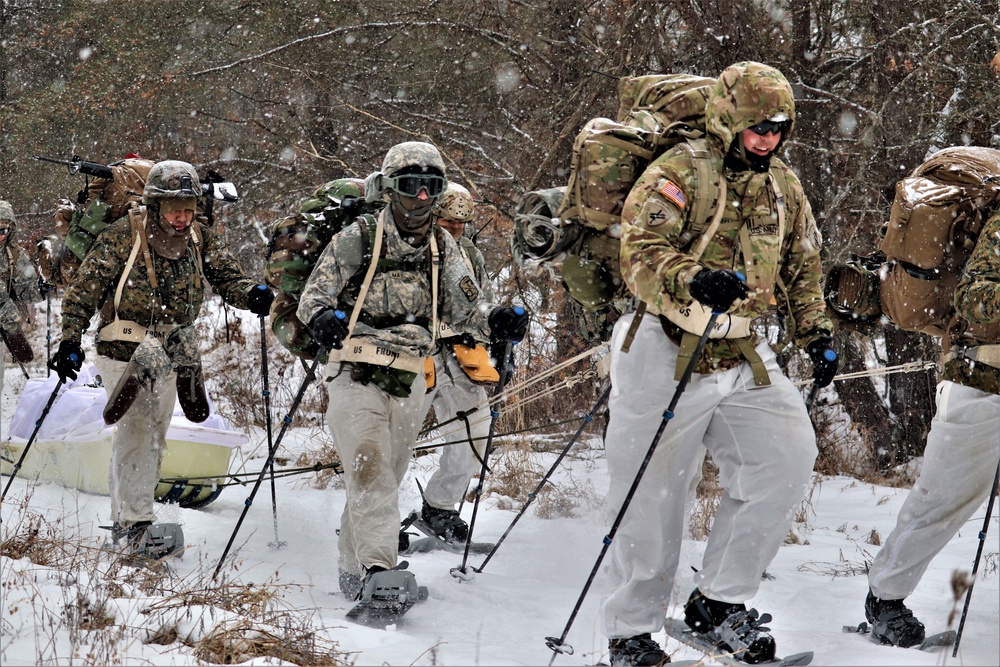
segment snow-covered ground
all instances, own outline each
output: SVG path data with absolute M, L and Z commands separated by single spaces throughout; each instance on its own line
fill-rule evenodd
M 564 489 L 572 486 L 581 501 L 574 517 L 542 519 L 529 510 L 482 573 L 463 583 L 448 572 L 461 563 L 461 555 L 438 552 L 407 557 L 419 583 L 429 588 L 430 598 L 414 607 L 396 627 L 378 631 L 345 621 L 350 604 L 338 591 L 336 533 L 345 493 L 336 483 L 323 490 L 313 488 L 310 475 L 277 479 L 278 535 L 288 545 L 275 549 L 269 484 L 260 489 L 216 583 L 211 577 L 250 493 L 250 486 L 227 487 L 217 501 L 198 511 L 160 506 L 160 519 L 182 523 L 188 550 L 159 587 L 144 586 L 135 570 L 114 568 L 109 554 L 96 551 L 79 556 L 98 564 L 91 570 L 65 571 L 20 559 L 0 558 L 0 665 L 139 664 L 172 665 L 202 664 L 191 646 L 226 619 L 237 622 L 239 613 L 218 610 L 209 588 L 222 584 L 273 588 L 279 597 L 271 604 L 309 619 L 318 639 L 335 642 L 345 661 L 360 665 L 546 665 L 552 656 L 544 637 L 560 637 L 610 526 L 600 502 L 608 484 L 600 441 L 592 437 L 580 443 L 553 480 Z M 845 477 L 817 478 L 796 531 L 801 542 L 782 547 L 752 605 L 773 615 L 772 628 L 781 654 L 814 650 L 814 665 L 1000 665 L 1000 528 L 995 510 L 958 658 L 951 658 L 951 649 L 926 652 L 878 646 L 860 636 L 842 633 L 842 626 L 862 622 L 866 589 L 864 565 L 879 549 L 868 541 L 888 536 L 907 490 L 873 486 Z M 2 541 L 27 528 L 24 513 L 37 513 L 51 530 L 76 543 L 98 547 L 108 534 L 97 526 L 109 523 L 109 498 L 17 478 L 2 508 Z M 985 513 L 985 505 L 935 560 L 909 603 L 930 634 L 958 625 L 950 582 L 954 570 L 970 571 Z M 607 640 L 600 634 L 597 611 L 604 578 L 600 574 L 566 638 L 576 653 L 556 656 L 555 665 L 593 664 L 606 657 Z M 497 540 L 513 519 L 519 506 L 498 495 L 488 495 L 480 510 L 475 533 L 479 540 Z M 437 455 L 416 458 L 401 491 L 401 513 L 420 507 L 417 482 L 428 479 Z M 687 540 L 674 589 L 679 606 L 691 590 L 691 567 L 698 567 L 705 543 Z M 293 462 L 299 452 L 315 450 L 324 435 L 311 428 L 292 426 L 282 444 L 281 455 Z M 83 606 L 81 600 L 97 601 L 115 620 L 114 632 L 70 622 Z M 266 435 L 257 429 L 233 463 L 245 471 L 261 470 Z M 2 398 L 3 420 L 8 420 L 22 382 L 12 378 L 15 368 L 9 368 Z M 701 654 L 661 634 L 657 637 L 674 659 L 701 658 Z M 532 455 L 540 470 L 547 470 L 556 453 Z M 205 590 L 201 605 L 175 591 Z M 275 433 L 288 405 L 275 404 Z M 283 664 L 271 658 L 258 657 L 242 664 Z M 468 565 L 478 567 L 483 556 L 470 556 Z M 462 512 L 468 520 L 472 507 L 467 503 Z M 264 621 L 263 611 L 246 612 Z

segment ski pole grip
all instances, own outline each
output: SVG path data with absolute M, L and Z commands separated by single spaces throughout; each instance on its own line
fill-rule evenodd
M 79 356 L 75 353 L 71 353 L 69 356 L 69 360 L 73 362 L 77 362 L 79 360 Z
M 525 312 L 524 308 L 519 306 L 515 306 L 513 309 L 516 315 L 520 316 L 524 314 Z
M 824 359 L 829 362 L 833 362 L 837 360 L 838 356 L 835 351 L 831 349 L 826 349 L 823 354 Z
M 339 310 L 335 310 L 334 315 L 339 320 L 343 321 L 347 319 L 346 313 L 343 311 Z

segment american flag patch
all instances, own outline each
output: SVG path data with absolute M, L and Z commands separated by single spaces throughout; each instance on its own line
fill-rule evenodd
M 667 180 L 663 187 L 658 191 L 661 194 L 672 202 L 679 208 L 683 210 L 685 207 L 687 202 L 687 198 L 678 186 L 671 181 Z

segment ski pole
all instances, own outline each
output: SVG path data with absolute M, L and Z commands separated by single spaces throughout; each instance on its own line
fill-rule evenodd
M 272 425 L 266 340 L 266 333 L 265 316 L 260 314 L 261 360 L 262 382 L 262 394 L 264 401 L 265 417 L 268 447 L 269 452 L 273 449 L 272 436 Z M 274 536 L 274 541 L 269 543 L 269 547 L 279 549 L 287 546 L 287 542 L 279 540 L 278 519 L 276 507 L 276 493 L 274 464 L 273 456 L 270 460 L 270 480 Z
M 576 432 L 559 455 L 550 468 L 532 492 L 528 494 L 527 500 L 509 526 L 478 568 L 473 568 L 475 572 L 481 573 L 505 539 L 537 496 L 543 487 L 562 461 L 588 424 L 593 420 L 593 414 L 599 411 L 608 399 L 611 389 L 610 382 L 589 413 L 585 415 L 581 424 Z
M 982 553 L 984 548 L 985 540 L 997 493 L 997 488 L 1000 483 L 1000 462 L 998 462 L 997 470 L 992 484 L 983 527 L 978 537 L 979 543 L 972 571 L 972 577 L 967 592 L 954 646 L 952 657 L 957 657 L 967 615 Z
M 276 450 L 282 439 L 296 412 L 308 386 L 315 378 L 316 371 L 325 350 L 321 350 L 315 359 L 309 367 L 289 410 L 283 419 L 281 428 L 273 444 L 269 446 L 268 458 L 260 472 L 249 496 L 245 501 L 245 506 L 215 570 L 212 577 L 213 581 L 217 577 L 228 554 L 258 490 L 273 461 Z
M 51 324 L 51 289 L 46 292 L 46 366 L 47 372 L 46 377 L 49 377 L 51 373 L 51 368 L 49 368 L 49 364 L 51 361 L 51 343 L 52 339 Z
M 566 638 L 619 527 L 664 431 L 668 423 L 674 416 L 674 410 L 693 373 L 711 332 L 720 313 L 713 311 L 706 327 L 702 334 L 678 384 L 643 460 L 607 535 L 603 539 L 603 546 L 578 600 L 560 637 L 546 637 L 546 644 L 553 652 L 549 665 L 553 663 L 557 654 L 562 653 L 573 654 L 573 648 L 565 643 Z
M 809 395 L 805 401 L 805 405 L 807 412 L 810 412 L 820 388 L 814 379 Z M 838 356 L 836 352 L 830 349 L 826 349 L 823 354 L 825 360 L 829 362 L 833 362 L 837 360 Z
M 28 440 L 19 458 L 15 464 L 12 472 L 0 496 L 0 504 L 1 506 L 13 481 L 20 469 L 25 458 L 57 396 L 59 390 L 66 381 L 60 378 L 50 396 L 39 417 L 35 423 L 35 427 Z
M 467 573 L 467 564 L 474 528 L 488 467 L 487 464 L 491 450 L 496 421 L 499 415 L 499 405 L 494 405 L 491 409 L 491 419 L 483 457 L 479 480 L 475 492 L 475 500 L 473 506 L 473 511 L 468 530 L 462 563 L 459 568 L 454 568 L 449 572 L 457 578 L 464 579 Z M 505 346 L 501 369 L 501 374 L 496 394 L 502 394 L 512 372 L 512 348 L 514 344 L 511 340 L 507 340 Z

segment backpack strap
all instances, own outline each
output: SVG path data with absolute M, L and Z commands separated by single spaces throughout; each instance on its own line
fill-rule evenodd
M 345 344 L 349 341 L 363 308 L 363 304 L 378 267 L 378 262 L 376 258 L 380 257 L 382 248 L 384 233 L 384 224 L 380 215 L 377 219 L 365 214 L 362 226 L 362 240 L 369 240 L 371 232 L 370 227 L 374 222 L 374 240 L 369 247 L 365 255 L 368 260 L 368 267 L 363 279 L 358 288 L 358 293 L 347 328 L 348 334 Z

